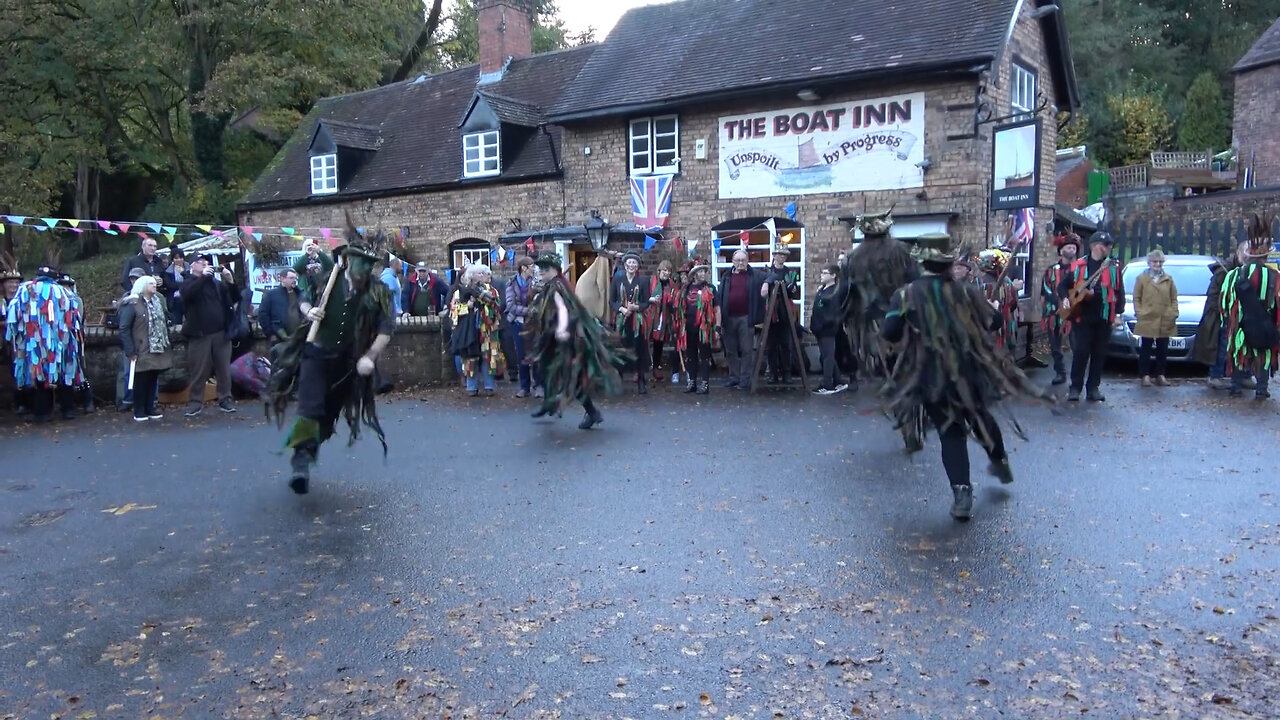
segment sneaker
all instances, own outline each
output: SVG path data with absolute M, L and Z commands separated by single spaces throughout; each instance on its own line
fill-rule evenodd
M 680 373 L 677 372 L 672 374 L 671 379 L 672 384 L 680 384 Z
M 988 470 L 988 473 L 999 480 L 1003 484 L 1008 484 L 1013 482 L 1013 476 L 1010 463 L 1007 457 L 999 460 L 991 460 Z
M 225 413 L 233 413 L 238 411 L 230 399 L 224 399 L 220 401 L 218 406 L 221 411 Z
M 1255 378 L 1251 376 L 1244 378 L 1242 386 L 1245 389 L 1255 389 L 1257 385 Z
M 184 413 L 184 417 L 193 417 L 197 416 L 201 414 L 203 410 L 203 404 L 191 404 L 188 408 Z
M 960 521 L 966 521 L 970 519 L 972 514 L 973 498 L 971 485 L 953 485 L 953 504 L 950 510 L 952 517 Z
M 1077 388 L 1070 388 L 1067 395 L 1067 400 L 1073 402 L 1078 402 L 1081 397 L 1081 390 Z
M 527 398 L 530 394 L 529 390 L 521 389 L 516 393 L 515 398 Z
M 1141 379 L 1141 383 L 1142 387 L 1152 387 L 1152 379 L 1148 376 L 1143 376 Z
M 815 389 L 814 394 L 825 396 L 836 394 L 838 391 L 834 389 L 826 388 L 820 388 L 816 390 Z
M 835 392 L 842 392 L 848 390 L 851 386 L 847 383 L 836 384 Z
M 1230 387 L 1230 383 L 1228 379 L 1224 377 L 1210 377 L 1207 382 L 1207 386 L 1211 389 L 1218 390 L 1223 389 L 1227 389 Z
M 536 387 L 533 391 L 533 397 L 540 399 L 544 397 L 544 389 L 541 387 Z
M 1051 384 L 1055 386 L 1061 385 L 1066 383 L 1068 379 L 1065 373 L 1061 372 L 1056 372 Z
M 138 423 L 146 422 L 151 418 L 144 416 L 140 417 L 134 415 L 133 420 Z
M 484 395 L 487 397 L 493 396 L 495 393 L 495 388 L 484 388 Z
M 1156 377 L 1154 381 L 1157 386 L 1165 387 L 1170 385 L 1168 380 L 1165 376 L 1161 375 Z
M 148 416 L 149 421 L 150 420 L 159 420 L 164 418 L 163 414 L 157 414 L 152 414 Z
M 1086 392 L 1086 400 L 1089 402 L 1099 402 L 1097 403 L 1105 402 L 1106 398 L 1099 390 L 1091 390 Z

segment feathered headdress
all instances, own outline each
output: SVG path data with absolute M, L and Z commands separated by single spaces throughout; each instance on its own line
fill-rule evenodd
M 23 278 L 16 260 L 11 253 L 0 253 L 0 281 L 17 280 L 21 281 Z
M 61 274 L 60 268 L 61 262 L 61 248 L 55 245 L 51 244 L 46 251 L 46 258 L 44 263 L 37 269 L 36 274 L 42 276 L 57 279 Z
M 347 230 L 346 243 L 335 248 L 335 253 L 363 257 L 375 261 L 386 260 L 388 256 L 389 244 L 386 235 L 380 231 L 372 233 L 357 228 L 348 210 L 345 214 Z
M 1009 261 L 1011 254 L 1003 249 L 995 248 L 990 248 L 981 251 L 978 255 L 978 267 L 983 272 L 998 275 L 1002 273 Z
M 866 237 L 882 237 L 888 235 L 894 222 L 892 217 L 893 205 L 888 210 L 878 214 L 866 214 L 858 215 L 855 219 L 855 226 Z

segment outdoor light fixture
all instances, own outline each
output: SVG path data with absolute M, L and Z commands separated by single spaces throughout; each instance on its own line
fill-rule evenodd
M 797 97 L 801 100 L 808 102 L 818 101 L 820 97 L 818 93 L 812 89 L 808 88 L 804 88 L 797 92 Z
M 592 246 L 597 252 L 603 249 L 607 242 L 611 228 L 607 220 L 601 218 L 598 210 L 592 210 L 592 217 L 585 225 L 585 229 L 589 240 Z

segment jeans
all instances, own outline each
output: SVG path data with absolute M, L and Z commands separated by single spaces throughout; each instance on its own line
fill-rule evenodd
M 523 322 L 518 322 L 511 325 L 516 356 L 514 360 L 518 368 L 518 377 L 520 389 L 526 392 L 530 392 L 532 385 L 532 367 L 526 363 L 525 358 L 524 339 L 522 334 L 523 328 Z
M 1070 336 L 1064 338 L 1064 336 L 1061 328 L 1051 328 L 1049 334 L 1049 342 L 1053 365 L 1054 372 L 1059 375 L 1066 375 L 1063 349 L 1064 339 L 1069 346 L 1070 340 Z
M 823 375 L 822 388 L 834 390 L 837 384 L 838 371 L 836 360 L 836 336 L 817 336 Z
M 1072 359 L 1070 388 L 1077 391 L 1084 387 L 1091 391 L 1096 391 L 1100 386 L 1109 339 L 1112 331 L 1111 324 L 1103 318 L 1094 318 L 1077 321 L 1072 330 Z
M 1215 363 L 1210 369 L 1209 376 L 1212 379 L 1217 379 L 1225 377 L 1226 363 L 1227 341 L 1225 328 L 1220 328 L 1218 335 L 1218 346 Z
M 1151 353 L 1153 345 L 1155 350 L 1155 375 L 1160 376 L 1166 375 L 1169 337 L 1155 338 L 1143 337 L 1140 344 L 1139 357 L 1139 374 L 1144 377 L 1151 375 Z
M 495 378 L 488 361 L 487 357 L 483 359 L 473 359 L 466 361 L 469 363 L 480 363 L 479 373 L 470 376 L 466 378 L 466 388 L 468 392 L 477 392 L 478 380 L 483 377 L 483 383 L 485 391 L 493 391 L 495 388 Z

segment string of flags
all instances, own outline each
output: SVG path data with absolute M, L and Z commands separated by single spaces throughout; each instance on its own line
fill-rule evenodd
M 243 237 L 259 242 L 267 235 L 284 235 L 300 241 L 307 239 L 324 239 L 332 246 L 336 245 L 335 236 L 343 231 L 338 228 L 323 227 L 309 228 L 278 226 L 221 225 L 185 223 L 170 223 L 104 220 L 94 220 L 14 215 L 0 215 L 0 234 L 4 234 L 9 226 L 28 227 L 38 232 L 67 231 L 78 234 L 91 230 L 97 230 L 112 236 L 134 234 L 144 239 L 151 238 L 159 240 L 166 237 L 169 243 L 175 242 L 180 238 L 223 237 L 238 230 Z

